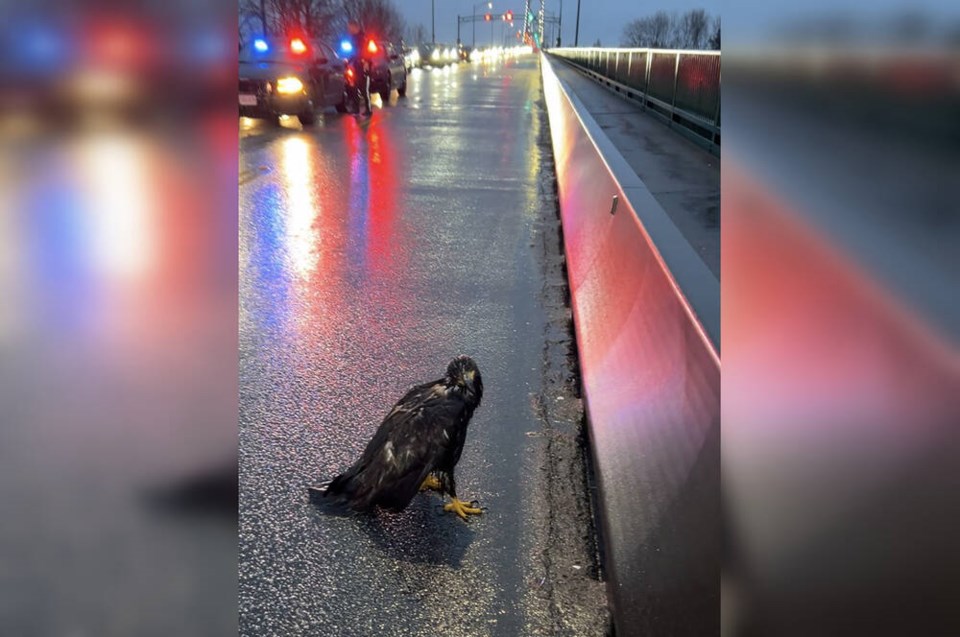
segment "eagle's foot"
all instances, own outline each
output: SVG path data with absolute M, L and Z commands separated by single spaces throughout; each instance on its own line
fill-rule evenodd
M 453 498 L 452 501 L 444 506 L 444 511 L 452 511 L 466 521 L 468 515 L 480 515 L 483 509 L 471 505 L 474 503 Z
M 439 480 L 435 477 L 429 474 L 423 482 L 420 487 L 420 491 L 429 490 L 440 491 L 442 490 L 442 486 Z

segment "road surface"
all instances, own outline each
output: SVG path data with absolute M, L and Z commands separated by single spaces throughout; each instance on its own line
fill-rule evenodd
M 604 635 L 608 624 L 579 433 L 581 415 L 564 289 L 553 170 L 537 58 L 530 56 L 484 66 L 467 64 L 411 74 L 408 97 L 381 104 L 368 124 L 331 112 L 305 131 L 295 119 L 278 127 L 240 120 L 240 631 L 244 635 Z M 306 486 L 339 473 L 356 458 L 386 412 L 410 385 L 439 377 L 453 355 L 473 355 L 482 372 L 486 393 L 472 421 L 457 476 L 460 497 L 479 500 L 487 512 L 467 523 L 441 511 L 439 496 L 421 494 L 403 514 L 337 517 L 309 503 Z

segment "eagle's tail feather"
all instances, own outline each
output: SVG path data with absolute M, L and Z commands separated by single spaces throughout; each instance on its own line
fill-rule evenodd
M 371 493 L 363 478 L 363 472 L 352 468 L 337 476 L 328 482 L 322 485 L 322 495 L 326 498 L 333 498 L 337 501 L 348 505 L 352 508 L 359 510 L 369 509 L 371 505 Z

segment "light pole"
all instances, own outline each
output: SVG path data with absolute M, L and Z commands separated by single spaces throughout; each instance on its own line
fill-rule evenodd
M 431 0 L 431 41 L 435 46 L 435 0 Z
M 562 0 L 560 0 L 560 5 L 558 22 L 557 31 L 556 46 L 559 47 L 561 46 L 562 32 Z
M 574 46 L 577 47 L 578 45 L 579 26 L 580 8 L 580 0 L 578 0 L 577 5 L 576 23 L 575 30 L 575 41 Z
M 492 0 L 487 2 L 481 2 L 474 5 L 472 10 L 474 21 L 473 19 L 472 36 L 473 41 L 472 44 L 473 48 L 475 48 L 475 40 L 476 8 L 486 4 L 488 9 L 492 9 Z

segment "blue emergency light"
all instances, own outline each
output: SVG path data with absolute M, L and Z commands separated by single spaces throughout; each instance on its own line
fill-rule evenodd
M 351 41 L 347 39 L 341 40 L 340 49 L 345 53 L 351 53 L 353 50 L 353 46 Z
M 259 52 L 265 52 L 269 49 L 267 42 L 261 38 L 257 38 L 254 42 L 254 48 Z

